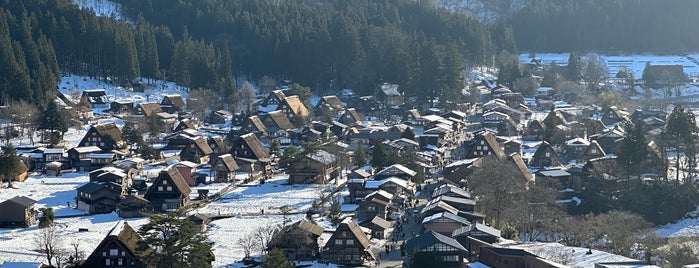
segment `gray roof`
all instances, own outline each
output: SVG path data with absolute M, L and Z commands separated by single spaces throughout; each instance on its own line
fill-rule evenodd
M 34 200 L 30 198 L 23 196 L 16 196 L 12 198 L 5 201 L 6 202 L 12 202 L 17 204 L 23 207 L 30 207 L 36 203 L 37 201 Z
M 555 177 L 568 176 L 572 175 L 564 170 L 558 169 L 554 169 L 556 170 L 544 170 L 538 171 L 538 174 L 540 174 L 547 177 Z
M 457 195 L 461 196 L 465 198 L 471 198 L 471 194 L 467 191 L 452 185 L 446 184 L 443 185 L 435 189 L 432 195 L 433 198 L 449 193 L 453 193 Z
M 438 243 L 442 243 L 462 251 L 467 253 L 467 251 L 458 241 L 454 239 L 440 234 L 433 231 L 430 231 L 407 241 L 405 247 L 407 252 L 416 252 L 431 246 Z
M 427 223 L 440 218 L 446 218 L 451 220 L 457 222 L 464 224 L 468 224 L 469 222 L 468 220 L 464 218 L 449 212 L 441 212 L 430 216 L 423 219 L 422 224 Z
M 313 160 L 321 163 L 327 165 L 331 164 L 337 160 L 336 156 L 327 152 L 328 151 L 320 150 L 308 155 L 309 158 Z

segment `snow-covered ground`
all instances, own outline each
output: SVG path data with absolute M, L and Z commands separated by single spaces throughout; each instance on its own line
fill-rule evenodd
M 658 227 L 655 232 L 658 236 L 666 238 L 673 237 L 695 237 L 699 235 L 699 206 L 697 209 L 691 212 L 687 213 L 684 218 L 677 221 L 673 223 L 671 223 Z
M 119 86 L 110 81 L 106 81 L 80 76 L 70 75 L 62 78 L 59 84 L 59 91 L 75 103 L 79 102 L 81 94 L 84 90 L 97 89 L 104 89 L 107 95 L 109 102 L 114 101 L 133 101 L 135 104 L 147 102 L 160 102 L 165 95 L 180 94 L 185 100 L 188 96 L 188 89 L 178 86 L 174 83 L 160 80 L 154 80 L 151 84 L 149 79 L 142 79 L 142 82 L 145 87 L 145 92 L 134 92 L 130 89 Z
M 523 249 L 544 259 L 566 265 L 573 268 L 584 268 L 595 267 L 595 263 L 610 262 L 632 262 L 637 260 L 593 249 L 591 254 L 587 254 L 589 250 L 585 248 L 565 246 L 559 243 L 517 243 L 519 242 L 508 245 L 506 244 L 502 246 L 514 248 Z M 632 266 L 637 268 L 644 267 L 658 267 L 656 266 Z
M 691 78 L 699 75 L 699 54 L 688 54 L 686 55 L 638 55 L 616 56 L 601 56 L 605 60 L 609 69 L 609 77 L 614 77 L 620 69 L 624 67 L 634 72 L 636 79 L 641 77 L 647 61 L 654 65 L 682 65 L 686 74 Z M 567 65 L 569 53 L 536 53 L 534 57 L 541 60 L 545 66 L 555 61 L 558 65 Z M 527 63 L 531 61 L 529 53 L 522 53 L 520 56 L 520 62 Z

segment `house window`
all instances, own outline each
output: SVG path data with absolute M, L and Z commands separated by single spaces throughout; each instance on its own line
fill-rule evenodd
M 118 254 L 119 250 L 117 249 L 110 249 L 109 254 L 111 256 L 118 256 Z
M 163 186 L 158 186 L 157 190 L 159 191 L 163 191 Z
M 597 154 L 597 150 L 596 149 L 592 149 L 591 148 L 590 153 L 595 154 Z
M 350 239 L 348 239 L 347 241 L 346 239 L 346 244 L 349 245 L 353 245 L 354 244 L 354 240 Z
M 122 257 L 121 259 L 120 257 L 117 261 L 117 266 L 123 266 L 124 264 Z
M 172 186 L 167 186 L 167 191 L 172 191 Z
M 457 262 L 458 260 L 458 256 L 450 255 L 446 256 L 442 256 L 442 261 L 449 262 Z
M 550 152 L 546 152 L 545 155 L 546 157 L 550 157 L 550 155 L 551 157 Z
M 110 266 L 112 265 L 111 260 L 112 259 L 106 259 L 104 260 L 105 262 L 105 266 Z
M 366 208 L 368 209 L 366 210 L 370 211 L 374 211 L 377 209 L 373 206 L 370 206 Z
M 163 185 L 167 185 L 168 183 L 168 181 L 167 180 L 163 180 L 162 183 Z
M 335 242 L 336 245 L 343 245 L 343 240 L 339 239 L 336 239 Z
M 103 253 L 102 251 L 102 256 L 106 256 L 107 252 L 105 250 Z

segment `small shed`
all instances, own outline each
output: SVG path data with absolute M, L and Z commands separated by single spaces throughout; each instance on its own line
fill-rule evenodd
M 50 162 L 45 165 L 45 174 L 48 176 L 60 176 L 63 164 L 62 163 L 57 161 L 52 161 L 54 162 Z

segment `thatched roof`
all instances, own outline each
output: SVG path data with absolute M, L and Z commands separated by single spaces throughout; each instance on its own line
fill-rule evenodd
M 303 103 L 301 101 L 298 96 L 289 96 L 291 97 L 286 97 L 282 100 L 292 111 L 296 116 L 304 117 L 308 117 L 309 113 L 307 109 Z
M 154 116 L 158 113 L 162 112 L 162 110 L 159 104 L 157 103 L 141 103 L 136 107 L 140 107 L 146 117 Z
M 293 124 L 291 122 L 282 111 L 276 110 L 278 111 L 274 111 L 267 113 L 266 117 L 266 121 L 268 120 L 274 123 L 278 128 L 286 130 L 289 130 L 294 128 Z
M 191 189 L 182 175 L 176 167 L 172 166 L 165 170 L 161 171 L 159 175 L 155 180 L 150 188 L 146 192 L 144 196 L 148 198 L 152 192 L 154 192 L 155 185 L 161 185 L 161 182 L 164 180 L 170 179 L 175 186 L 178 190 L 183 196 L 187 196 L 191 193 Z

